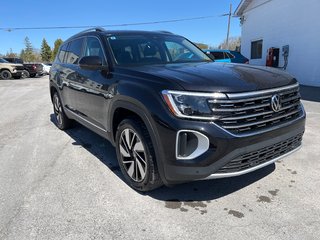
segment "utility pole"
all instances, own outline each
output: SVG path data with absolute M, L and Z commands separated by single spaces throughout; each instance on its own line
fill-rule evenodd
M 230 23 L 232 12 L 232 5 L 230 2 L 230 9 L 228 14 L 225 15 L 228 15 L 228 26 L 227 33 L 226 44 L 228 50 L 229 48 L 229 37 L 230 27 Z

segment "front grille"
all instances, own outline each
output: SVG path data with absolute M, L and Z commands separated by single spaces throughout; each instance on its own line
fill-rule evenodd
M 270 146 L 262 148 L 256 151 L 251 152 L 238 156 L 216 172 L 217 173 L 230 173 L 242 171 L 264 163 L 281 156 L 295 149 L 301 145 L 302 137 L 303 133 L 296 136 Z
M 224 100 L 209 100 L 209 105 L 214 114 L 219 119 L 214 122 L 223 128 L 235 134 L 248 133 L 276 126 L 295 119 L 299 117 L 301 113 L 299 87 L 296 85 L 291 88 L 288 88 L 284 90 L 276 90 L 273 92 L 267 91 L 267 93 L 256 93 L 258 94 L 251 93 L 232 96 L 233 94 L 228 95 L 230 99 Z M 280 110 L 276 113 L 271 106 L 271 98 L 275 95 L 279 95 L 280 99 Z
M 24 67 L 22 66 L 16 66 L 15 68 L 18 70 L 24 70 Z

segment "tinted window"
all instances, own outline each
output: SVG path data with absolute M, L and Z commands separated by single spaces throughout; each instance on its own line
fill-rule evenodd
M 66 59 L 65 62 L 69 64 L 77 64 L 81 55 L 83 40 L 83 38 L 79 38 L 81 39 L 77 39 L 70 42 L 68 46 Z
M 66 52 L 67 46 L 67 44 L 63 44 L 65 45 L 62 45 L 56 59 L 56 61 L 61 62 L 63 62 Z
M 235 56 L 227 52 L 225 52 L 226 58 L 232 59 L 236 57 Z
M 224 59 L 224 53 L 222 52 L 210 52 L 214 57 L 214 58 L 218 60 L 219 59 Z
M 98 39 L 94 37 L 88 37 L 87 40 L 84 52 L 84 56 L 98 56 L 103 60 L 101 61 L 105 62 L 104 59 L 103 49 Z
M 263 40 L 257 40 L 259 41 L 255 41 L 251 42 L 251 59 L 261 59 L 262 57 L 262 48 Z
M 8 61 L 4 60 L 6 59 L 0 58 L 0 63 L 8 63 Z

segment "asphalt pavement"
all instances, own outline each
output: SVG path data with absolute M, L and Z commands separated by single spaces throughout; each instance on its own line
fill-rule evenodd
M 270 166 L 246 175 L 233 178 L 194 182 L 176 186 L 172 188 L 164 187 L 149 193 L 142 194 L 133 190 L 124 182 L 118 167 L 114 148 L 104 139 L 78 124 L 73 128 L 65 132 L 56 128 L 49 96 L 48 76 L 39 78 L 18 80 L 0 80 L 0 239 L 190 239 L 291 239 L 320 239 L 320 103 L 318 99 L 308 98 L 304 103 L 307 114 L 307 124 L 302 147 L 299 151 Z

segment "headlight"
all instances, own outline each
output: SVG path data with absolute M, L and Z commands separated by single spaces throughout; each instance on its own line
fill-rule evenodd
M 214 120 L 217 118 L 213 114 L 208 104 L 208 100 L 222 99 L 226 99 L 226 95 L 222 93 L 207 93 L 191 92 L 179 91 L 163 90 L 162 93 L 163 97 L 169 108 L 172 113 L 178 117 L 185 118 L 209 120 Z

